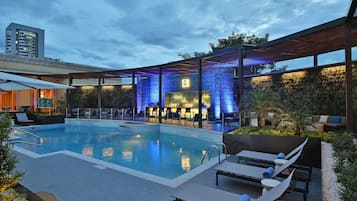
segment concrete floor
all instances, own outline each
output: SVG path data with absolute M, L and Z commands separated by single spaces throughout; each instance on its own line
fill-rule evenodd
M 169 196 L 185 186 L 184 184 L 176 188 L 172 188 L 155 183 L 111 169 L 99 169 L 93 166 L 97 165 L 89 162 L 88 162 L 62 154 L 34 159 L 23 154 L 17 153 L 19 162 L 17 169 L 26 174 L 20 183 L 34 192 L 44 191 L 53 193 L 57 197 L 59 201 L 151 201 L 166 201 L 173 199 Z M 254 197 L 258 197 L 261 191 L 260 184 L 253 183 L 222 176 L 219 178 L 220 184 L 218 188 L 235 193 L 243 194 L 247 193 Z M 321 174 L 320 169 L 314 169 L 312 181 L 310 184 L 310 192 L 308 195 L 308 200 L 321 200 Z M 201 174 L 188 181 L 215 188 L 215 172 L 214 168 L 210 168 Z M 292 192 L 285 195 L 283 200 L 294 201 L 298 201 L 303 200 L 301 193 Z

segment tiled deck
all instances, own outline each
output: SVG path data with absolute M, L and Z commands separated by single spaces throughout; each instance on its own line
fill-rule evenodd
M 21 183 L 34 192 L 44 191 L 53 193 L 61 201 L 144 201 L 166 201 L 171 200 L 170 195 L 182 188 L 184 184 L 175 189 L 155 183 L 111 169 L 97 169 L 94 164 L 62 154 L 35 159 L 29 157 L 21 154 L 17 154 L 19 159 L 18 170 L 26 173 Z M 256 198 L 260 193 L 259 184 L 245 182 L 242 180 L 237 180 L 222 176 L 220 178 L 220 184 L 219 188 L 236 193 L 247 193 Z M 313 174 L 313 180 L 310 184 L 310 192 L 308 195 L 308 200 L 321 200 L 321 173 L 319 169 L 314 169 Z M 188 181 L 216 188 L 215 183 L 215 169 L 211 168 L 199 175 Z M 298 201 L 302 200 L 302 193 L 287 193 L 283 200 L 294 201 Z

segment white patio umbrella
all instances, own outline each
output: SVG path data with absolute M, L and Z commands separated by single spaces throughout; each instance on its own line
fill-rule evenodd
M 8 73 L 0 72 L 0 91 L 20 90 L 37 89 L 62 89 L 75 88 L 73 87 L 61 84 L 45 81 L 26 77 L 12 74 Z M 36 108 L 37 104 L 33 106 Z M 34 102 L 38 102 L 36 101 L 34 100 Z M 35 93 L 36 95 L 36 90 Z
M 73 87 L 61 84 L 46 81 L 35 79 L 30 78 L 2 72 L 0 72 L 0 91 L 15 90 L 36 89 L 62 89 L 73 88 Z

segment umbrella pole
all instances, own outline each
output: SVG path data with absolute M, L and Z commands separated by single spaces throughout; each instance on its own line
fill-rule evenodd
M 33 97 L 34 103 L 33 101 L 34 108 L 34 112 L 37 112 L 37 108 L 38 104 L 37 99 L 37 89 L 34 89 L 34 99 Z

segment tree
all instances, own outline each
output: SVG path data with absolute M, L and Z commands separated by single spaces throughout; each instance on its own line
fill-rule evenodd
M 227 48 L 237 45 L 242 44 L 251 44 L 256 45 L 264 43 L 268 41 L 269 35 L 270 34 L 265 34 L 265 36 L 261 38 L 257 37 L 255 34 L 250 35 L 244 34 L 238 34 L 232 31 L 231 35 L 226 38 L 221 39 L 217 39 L 218 43 L 217 44 L 213 43 L 209 43 L 209 45 L 211 49 L 208 53 L 216 52 L 216 51 Z M 180 56 L 184 59 L 189 59 L 193 57 L 188 53 L 179 53 L 178 56 Z M 194 57 L 196 57 L 201 56 L 207 54 L 204 52 L 194 52 Z
M 244 34 L 238 34 L 234 32 L 232 32 L 230 36 L 229 35 L 227 39 L 225 38 L 216 40 L 219 42 L 217 44 L 213 43 L 209 43 L 210 48 L 211 46 L 211 50 L 209 53 L 215 52 L 216 51 L 234 46 L 240 44 L 251 44 L 256 45 L 264 43 L 268 41 L 269 35 L 270 34 L 265 34 L 265 36 L 261 38 L 258 37 L 254 34 L 250 35 Z
M 237 45 L 242 44 L 246 44 L 257 45 L 262 44 L 268 41 L 269 35 L 270 34 L 265 34 L 265 36 L 260 38 L 261 37 L 258 37 L 254 34 L 250 35 L 244 34 L 243 33 L 239 34 L 232 32 L 231 35 L 226 38 L 218 39 L 217 40 L 218 43 L 209 43 L 209 45 L 211 49 L 208 53 L 212 53 L 217 51 Z M 270 63 L 268 64 L 249 66 L 249 68 L 245 68 L 245 70 L 244 74 L 258 74 L 265 69 L 270 69 L 272 72 L 275 68 L 275 67 L 274 63 Z M 177 55 L 181 57 L 184 59 L 189 59 L 193 57 L 188 53 L 180 53 Z M 194 57 L 197 57 L 202 56 L 206 54 L 205 52 L 194 52 Z
M 0 172 L 0 200 L 13 200 L 19 196 L 16 193 L 12 188 L 18 184 L 23 174 L 16 172 L 14 172 L 16 167 L 17 160 L 15 155 L 11 151 L 11 145 L 9 135 L 11 130 L 10 129 L 10 119 L 7 113 L 1 113 L 0 116 L 0 167 L 1 165 Z

